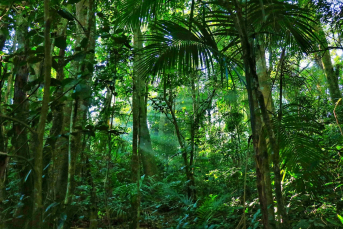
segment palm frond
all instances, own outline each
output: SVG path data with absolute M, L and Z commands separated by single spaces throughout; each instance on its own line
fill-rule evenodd
M 315 183 L 320 186 L 323 183 L 317 178 L 320 176 L 328 177 L 325 167 L 326 160 L 319 142 L 321 141 L 321 134 L 323 129 L 323 125 L 317 122 L 313 113 L 307 107 L 299 107 L 299 104 L 288 104 L 283 107 L 283 113 L 284 113 L 281 124 L 276 120 L 274 120 L 274 125 L 278 127 L 278 133 L 280 148 L 280 155 L 282 162 L 284 168 L 294 173 L 300 173 L 312 180 Z
M 123 0 L 118 2 L 117 8 L 122 12 L 116 21 L 118 27 L 128 26 L 129 27 L 134 27 L 139 25 L 143 23 L 147 23 L 153 21 L 157 14 L 161 14 L 166 11 L 169 11 L 169 9 L 175 7 L 179 1 L 175 0 L 171 1 L 165 0 Z
M 316 44 L 319 40 L 311 23 L 314 23 L 314 17 L 313 13 L 307 9 L 304 9 L 294 4 L 272 0 L 264 3 L 263 8 L 264 13 L 262 15 L 261 10 L 260 1 L 250 1 L 248 12 L 248 24 L 251 24 L 256 33 L 261 33 L 279 37 L 278 40 L 283 39 L 289 43 L 287 45 L 299 47 L 303 52 L 308 53 L 316 49 Z M 268 33 L 264 33 L 264 31 L 268 31 Z
M 218 50 L 217 44 L 212 33 L 207 25 L 204 25 L 193 20 L 193 25 L 191 31 L 189 29 L 188 22 L 182 20 L 178 20 L 178 23 L 162 20 L 154 24 L 152 30 L 154 31 L 154 35 L 146 35 L 145 40 L 150 43 L 143 49 L 144 55 L 140 61 L 139 68 L 142 74 L 145 76 L 149 74 L 156 74 L 164 72 L 168 69 L 176 69 L 182 72 L 186 72 L 192 69 L 202 69 L 207 68 L 209 71 L 217 63 L 221 62 L 223 58 Z

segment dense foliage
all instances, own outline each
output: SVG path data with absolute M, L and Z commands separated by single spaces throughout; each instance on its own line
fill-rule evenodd
M 230 0 L 199 1 L 169 0 L 0 0 L 0 228 L 59 228 L 230 228 L 234 229 L 277 228 L 343 228 L 343 185 L 342 181 L 343 119 L 342 84 L 343 4 L 338 1 Z

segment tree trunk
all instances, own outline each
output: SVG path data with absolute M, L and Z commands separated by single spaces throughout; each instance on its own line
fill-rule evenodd
M 154 154 L 154 152 L 152 148 L 150 135 L 149 130 L 147 123 L 148 122 L 147 117 L 147 110 L 148 88 L 148 84 L 147 82 L 143 82 L 143 80 L 140 80 L 140 106 L 139 111 L 140 117 L 139 125 L 140 123 L 139 132 L 139 155 L 140 155 L 143 167 L 144 174 L 147 176 L 152 176 L 157 175 L 158 171 L 157 170 L 156 160 Z M 139 47 L 140 49 L 144 47 Z
M 338 99 L 342 98 L 342 95 L 339 88 L 338 82 L 338 78 L 335 73 L 334 70 L 331 60 L 330 50 L 327 50 L 328 44 L 325 34 L 322 27 L 321 26 L 317 26 L 317 31 L 318 29 L 319 34 L 322 38 L 322 43 L 319 47 L 320 49 L 325 50 L 323 54 L 321 59 L 323 67 L 327 82 L 330 95 L 333 104 L 335 104 L 336 103 Z
M 139 141 L 139 126 L 140 119 L 139 121 L 140 116 L 139 112 L 140 112 L 139 106 L 140 102 L 140 77 L 138 71 L 137 63 L 139 60 L 139 54 L 137 51 L 141 46 L 140 34 L 141 32 L 138 25 L 134 30 L 134 46 L 135 50 L 133 80 L 133 90 L 132 103 L 133 125 L 133 131 L 132 154 L 132 182 L 136 184 L 136 190 L 135 190 L 131 200 L 132 208 L 132 213 L 131 215 L 132 219 L 132 223 L 130 226 L 131 229 L 139 229 L 140 205 L 140 187 L 139 183 L 140 179 L 140 167 L 138 147 Z
M 15 78 L 13 103 L 15 106 L 16 111 L 14 115 L 15 118 L 26 122 L 26 117 L 28 117 L 28 102 L 25 101 L 27 96 L 26 87 L 28 80 L 29 70 L 26 61 L 26 53 L 28 49 L 28 46 L 26 38 L 28 29 L 28 24 L 25 18 L 21 15 L 17 15 L 16 26 L 16 34 L 18 46 L 17 53 L 22 52 L 23 54 L 18 56 L 15 62 L 13 71 Z M 32 202 L 33 194 L 32 181 L 33 183 L 32 173 L 28 176 L 25 182 L 25 178 L 31 170 L 23 160 L 18 163 L 18 169 L 20 168 L 19 174 L 21 181 L 21 188 L 20 193 L 24 196 L 22 209 L 18 211 L 18 215 L 25 215 L 21 218 L 14 217 L 12 223 L 12 228 L 27 228 L 30 220 L 33 206 Z M 11 140 L 15 152 L 20 156 L 30 159 L 27 131 L 26 128 L 14 121 L 13 126 L 14 135 Z
M 249 39 L 242 14 L 242 9 L 239 2 L 235 0 L 236 19 L 235 22 L 236 29 L 238 30 L 242 46 L 243 52 L 243 58 L 245 69 L 245 74 L 246 78 L 248 95 L 250 111 L 250 115 L 252 134 L 252 138 L 254 147 L 256 163 L 257 185 L 258 190 L 259 194 L 259 201 L 261 206 L 262 218 L 262 223 L 266 229 L 274 228 L 269 221 L 272 216 L 269 215 L 268 209 L 268 205 L 266 195 L 267 195 L 266 191 L 264 175 L 265 171 L 263 166 L 266 162 L 267 158 L 265 158 L 259 147 L 259 143 L 260 135 L 259 131 L 262 127 L 257 125 L 260 123 L 255 120 L 259 118 L 255 113 L 258 108 L 257 106 L 258 102 L 261 102 L 256 91 L 259 87 L 258 86 L 258 79 L 256 71 L 256 63 L 253 55 L 252 46 Z M 264 104 L 264 98 L 263 100 L 263 106 Z
M 82 82 L 85 92 L 76 96 L 72 106 L 72 110 L 70 118 L 70 129 L 68 155 L 68 177 L 67 188 L 64 203 L 64 207 L 67 212 L 67 221 L 63 228 L 69 228 L 71 223 L 70 219 L 75 209 L 70 207 L 71 202 L 75 187 L 75 174 L 77 153 L 82 151 L 82 138 L 82 127 L 86 125 L 87 115 L 90 103 L 91 95 L 90 82 L 93 72 L 94 52 L 86 56 L 84 61 L 79 64 L 78 62 L 74 63 L 75 76 L 81 73 L 83 81 Z M 82 0 L 76 4 L 76 18 L 82 26 L 78 26 L 78 33 L 81 35 L 76 38 L 76 44 L 81 44 L 82 39 L 86 39 L 88 42 L 86 46 L 81 48 L 84 53 L 95 49 L 95 4 L 94 0 Z
M 273 103 L 271 89 L 270 85 L 271 81 L 270 76 L 267 71 L 266 61 L 265 54 L 265 49 L 262 41 L 259 42 L 263 44 L 257 45 L 256 66 L 256 72 L 258 76 L 259 83 L 261 86 L 261 90 L 264 97 L 264 101 L 268 111 L 269 117 L 272 117 L 273 107 Z M 262 154 L 265 159 L 263 164 L 264 170 L 264 178 L 265 182 L 266 194 L 268 209 L 269 216 L 270 220 L 270 224 L 275 224 L 274 205 L 273 197 L 272 192 L 272 186 L 270 174 L 270 157 L 267 149 L 268 139 L 266 139 L 266 134 L 264 130 L 264 125 L 262 121 L 260 117 L 255 121 L 260 122 L 259 125 L 262 128 L 259 130 L 260 136 L 260 150 Z
M 179 127 L 175 113 L 175 105 L 173 109 L 173 103 L 174 103 L 172 94 L 172 88 L 169 89 L 169 98 L 167 98 L 167 81 L 168 81 L 167 77 L 164 77 L 163 82 L 163 90 L 164 101 L 166 102 L 168 109 L 171 114 L 172 118 L 171 120 L 174 126 L 176 135 L 180 146 L 184 163 L 184 166 L 187 184 L 187 194 L 190 199 L 192 196 L 191 182 L 187 182 L 192 180 L 191 175 L 189 169 L 188 155 L 185 143 Z M 167 112 L 164 114 L 167 115 Z
M 49 10 L 50 12 L 50 0 L 44 0 L 44 19 L 45 23 L 44 38 L 45 53 L 44 64 L 44 93 L 42 102 L 42 106 L 37 131 L 37 139 L 35 139 L 35 147 L 36 151 L 34 163 L 34 167 L 36 178 L 34 182 L 34 188 L 35 192 L 34 199 L 34 204 L 33 219 L 37 219 L 37 224 L 32 225 L 37 228 L 41 228 L 42 226 L 43 203 L 42 198 L 42 186 L 43 164 L 43 148 L 44 144 L 43 139 L 44 138 L 45 126 L 49 108 L 50 91 L 51 73 L 52 59 L 51 52 L 50 29 L 50 25 L 51 21 Z

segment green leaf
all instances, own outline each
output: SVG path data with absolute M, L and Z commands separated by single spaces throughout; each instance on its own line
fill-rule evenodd
M 45 211 L 46 212 L 51 208 L 56 206 L 60 204 L 56 202 L 54 202 L 48 206 Z
M 65 50 L 67 46 L 66 37 L 62 36 L 58 37 L 55 39 L 55 46 L 63 50 Z
M 89 85 L 85 84 L 79 84 L 75 87 L 75 91 L 79 97 L 79 98 L 84 99 L 88 98 L 90 97 L 92 93 L 91 88 Z
M 38 53 L 43 54 L 45 50 L 45 47 L 43 46 L 38 46 L 35 51 L 35 53 Z
M 61 81 L 54 78 L 51 78 L 51 86 L 60 86 L 61 85 Z
M 52 59 L 52 66 L 57 72 L 59 70 L 59 66 L 55 59 Z
M 73 21 L 74 19 L 74 17 L 71 13 L 64 9 L 60 10 L 58 10 L 57 13 L 62 17 L 68 20 L 69 21 Z
M 69 60 L 79 61 L 77 62 L 83 61 L 86 55 L 84 52 L 81 52 L 77 53 L 69 58 L 71 59 Z
M 341 215 L 337 214 L 337 216 L 343 225 L 343 217 Z
M 342 226 L 333 220 L 329 218 L 326 218 L 326 220 L 334 225 L 338 226 Z
M 83 39 L 80 44 L 82 48 L 86 48 L 88 43 L 88 39 L 87 38 L 83 38 Z

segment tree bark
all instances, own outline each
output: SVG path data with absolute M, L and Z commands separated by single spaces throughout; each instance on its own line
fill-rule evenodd
M 191 184 L 190 182 L 192 178 L 189 169 L 188 155 L 185 142 L 181 133 L 175 113 L 175 106 L 173 109 L 173 97 L 172 88 L 169 89 L 169 98 L 167 98 L 167 81 L 169 80 L 166 76 L 163 80 L 163 92 L 164 100 L 172 117 L 171 120 L 174 126 L 176 135 L 181 149 L 183 161 L 184 161 L 184 165 L 185 173 L 187 181 L 187 194 L 190 199 L 192 197 L 192 193 Z M 165 114 L 167 117 L 167 112 Z
M 135 50 L 133 80 L 133 88 L 132 105 L 133 123 L 132 158 L 132 182 L 136 184 L 136 190 L 135 190 L 131 200 L 132 210 L 131 216 L 132 218 L 132 223 L 130 226 L 131 229 L 139 229 L 140 207 L 140 187 L 139 183 L 140 179 L 140 164 L 138 148 L 139 146 L 139 125 L 140 127 L 139 120 L 140 116 L 139 112 L 140 112 L 139 106 L 140 100 L 140 89 L 139 91 L 140 80 L 139 71 L 137 66 L 139 59 L 139 54 L 137 51 L 141 46 L 140 33 L 140 29 L 138 25 L 133 31 L 134 35 L 134 46 Z
M 139 154 L 141 158 L 143 167 L 144 174 L 147 176 L 152 176 L 157 175 L 158 171 L 157 170 L 156 160 L 154 154 L 154 152 L 152 148 L 150 134 L 149 129 L 147 123 L 148 122 L 147 117 L 147 108 L 148 102 L 147 104 L 148 92 L 148 83 L 143 81 L 144 80 L 140 80 L 140 106 L 139 111 L 140 117 L 139 125 L 140 123 L 139 132 Z M 142 48 L 144 47 L 139 47 Z
M 35 192 L 34 199 L 34 203 L 35 205 L 33 213 L 33 219 L 37 219 L 37 224 L 32 225 L 38 228 L 42 227 L 43 202 L 42 197 L 42 186 L 43 164 L 43 148 L 44 144 L 43 139 L 44 138 L 45 126 L 49 108 L 50 91 L 51 73 L 52 60 L 51 51 L 50 28 L 51 19 L 50 16 L 50 0 L 44 0 L 44 19 L 45 23 L 44 38 L 45 53 L 44 64 L 44 93 L 42 102 L 42 106 L 37 131 L 37 139 L 35 139 L 35 146 L 36 151 L 34 163 L 34 166 L 36 178 L 34 182 L 34 188 Z
M 27 93 L 25 88 L 28 82 L 29 69 L 26 61 L 26 53 L 28 49 L 28 44 L 26 38 L 28 30 L 28 24 L 27 19 L 22 15 L 16 15 L 16 34 L 18 46 L 18 53 L 22 52 L 22 55 L 20 55 L 15 59 L 13 73 L 15 77 L 13 104 L 16 105 L 14 116 L 15 118 L 26 122 L 26 117 L 28 117 L 28 102 L 26 100 Z M 21 181 L 21 188 L 20 193 L 24 196 L 22 209 L 17 212 L 25 217 L 19 218 L 14 217 L 12 221 L 12 228 L 27 228 L 31 217 L 31 213 L 33 206 L 32 197 L 33 193 L 32 182 L 33 182 L 32 173 L 28 176 L 26 182 L 25 179 L 31 169 L 21 160 L 18 165 L 20 169 L 19 174 Z M 14 134 L 11 140 L 13 146 L 18 155 L 30 159 L 30 155 L 28 142 L 27 129 L 23 126 L 15 122 L 13 124 L 13 130 Z
M 46 151 L 44 157 L 44 167 L 50 164 L 46 173 L 45 174 L 43 182 L 43 194 L 45 193 L 44 201 L 47 206 L 53 203 L 58 203 L 60 204 L 50 209 L 49 218 L 45 217 L 45 220 L 49 226 L 53 227 L 53 223 L 57 224 L 63 201 L 65 197 L 68 172 L 68 142 L 65 136 L 69 131 L 71 107 L 69 102 L 64 101 L 63 96 L 63 87 L 57 87 L 54 93 L 54 98 L 58 98 L 51 103 L 51 110 L 53 118 L 52 121 L 52 126 L 49 135 L 49 143 L 50 147 Z M 56 69 L 56 79 L 61 82 L 65 78 L 64 69 L 65 61 L 64 63 L 65 49 L 60 49 L 59 52 L 58 69 Z M 57 26 L 57 36 L 66 38 L 67 20 L 62 19 Z M 70 97 L 70 92 L 65 95 Z
M 319 47 L 319 49 L 325 50 L 321 58 L 322 64 L 326 78 L 330 95 L 333 104 L 335 104 L 338 100 L 338 99 L 342 98 L 342 95 L 339 88 L 338 82 L 338 78 L 334 71 L 334 70 L 331 59 L 331 55 L 329 50 L 326 50 L 328 46 L 328 43 L 324 32 L 322 27 L 320 25 L 316 27 L 319 33 L 319 34 L 322 38 L 322 43 Z
M 265 47 L 264 49 L 263 41 L 259 41 L 261 44 L 257 44 L 256 67 L 256 73 L 257 73 L 261 91 L 264 97 L 264 102 L 268 112 L 270 118 L 272 117 L 273 107 L 273 103 L 271 89 L 270 85 L 271 81 L 270 76 L 267 71 L 265 52 Z M 267 147 L 268 141 L 266 138 L 266 134 L 263 130 L 265 129 L 264 124 L 260 118 L 258 118 L 256 122 L 262 122 L 258 125 L 262 128 L 259 130 L 260 136 L 260 150 L 262 154 L 265 159 L 263 163 L 264 171 L 264 176 L 266 192 L 266 196 L 270 221 L 270 224 L 275 224 L 274 205 L 273 197 L 272 192 L 273 191 L 272 186 L 270 172 L 270 158 Z
M 258 97 L 256 90 L 258 90 L 258 79 L 256 71 L 256 65 L 255 58 L 253 55 L 252 46 L 249 39 L 242 14 L 242 9 L 239 2 L 235 0 L 235 4 L 236 16 L 235 25 L 240 37 L 241 42 L 243 51 L 243 58 L 245 69 L 245 74 L 246 78 L 248 95 L 250 111 L 250 115 L 252 134 L 252 138 L 254 147 L 256 164 L 257 186 L 259 194 L 259 201 L 261 206 L 262 218 L 262 223 L 266 229 L 274 228 L 269 221 L 272 216 L 269 215 L 266 195 L 266 191 L 264 175 L 264 163 L 267 163 L 265 159 L 263 154 L 259 148 L 260 133 L 258 132 L 261 127 L 257 125 L 256 119 L 258 118 L 255 112 L 258 108 L 257 106 L 258 102 L 261 102 Z M 263 106 L 264 104 L 264 98 L 263 100 Z
M 77 161 L 76 160 L 78 152 L 82 152 L 82 148 L 86 145 L 82 143 L 82 127 L 86 124 L 88 110 L 90 105 L 91 94 L 90 89 L 90 82 L 93 72 L 94 52 L 86 56 L 84 61 L 80 63 L 76 62 L 74 64 L 75 76 L 82 73 L 83 82 L 83 86 L 87 89 L 87 93 L 85 94 L 76 95 L 75 99 L 72 106 L 72 110 L 70 118 L 70 132 L 69 137 L 68 160 L 68 177 L 67 188 L 64 203 L 64 207 L 67 213 L 67 221 L 63 228 L 69 228 L 71 223 L 70 219 L 75 209 L 69 207 L 70 205 L 75 187 L 75 173 Z M 87 43 L 86 47 L 81 47 L 82 51 L 85 53 L 95 49 L 95 4 L 94 0 L 82 0 L 76 4 L 76 17 L 78 21 L 82 26 L 78 25 L 78 33 L 81 35 L 76 38 L 76 44 L 81 44 L 82 39 L 86 39 Z

